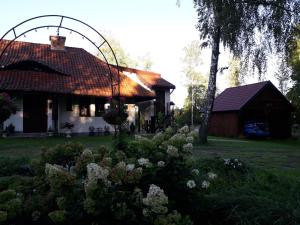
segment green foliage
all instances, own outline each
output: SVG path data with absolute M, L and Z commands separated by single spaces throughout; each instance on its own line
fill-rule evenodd
M 5 176 L 18 175 L 16 174 L 23 175 L 29 175 L 32 173 L 31 168 L 29 164 L 29 159 L 27 158 L 20 158 L 14 159 L 5 157 L 1 157 L 0 160 L 0 176 Z
M 176 123 L 180 126 L 183 126 L 187 124 L 190 125 L 191 123 L 192 100 L 192 94 L 193 96 L 193 123 L 196 124 L 200 124 L 202 120 L 202 114 L 203 106 L 205 99 L 206 87 L 203 85 L 199 85 L 197 86 L 189 86 L 188 89 L 188 95 L 186 99 L 185 98 L 185 103 L 183 109 L 176 109 L 175 112 L 175 119 Z
M 62 144 L 58 145 L 52 148 L 44 149 L 42 155 L 42 163 L 48 163 L 60 165 L 65 166 L 69 166 L 74 165 L 76 159 L 80 156 L 83 151 L 83 145 L 82 145 L 78 143 L 74 143 L 68 142 L 70 143 Z
M 292 70 L 292 73 L 291 78 L 293 82 L 293 86 L 288 90 L 287 96 L 288 98 L 295 107 L 296 109 L 293 114 L 294 114 L 293 117 L 294 123 L 300 123 L 300 59 L 299 61 L 300 53 L 300 35 L 298 34 L 294 36 L 294 37 L 291 41 L 288 49 L 289 51 L 287 61 Z M 299 30 L 299 25 L 298 28 Z
M 9 118 L 10 115 L 16 113 L 17 108 L 10 97 L 7 93 L 0 93 L 0 124 L 2 124 L 5 120 Z
M 243 78 L 240 72 L 240 60 L 236 58 L 233 57 L 230 61 L 229 64 L 229 78 L 228 76 L 229 86 L 232 87 L 236 87 L 241 85 Z
M 7 216 L 8 216 L 6 211 L 0 211 L 0 223 L 5 222 L 7 220 Z
M 200 32 L 200 39 L 206 41 L 210 44 L 218 29 L 220 32 L 220 39 L 224 46 L 228 47 L 233 54 L 241 58 L 242 62 L 246 64 L 250 63 L 257 68 L 260 73 L 265 69 L 267 57 L 266 56 L 268 52 L 282 52 L 292 34 L 293 29 L 299 20 L 299 2 L 295 0 L 292 1 L 280 0 L 274 2 L 265 0 L 261 1 L 257 0 L 249 1 L 234 1 L 208 0 L 195 1 L 195 6 L 198 13 L 198 28 Z
M 151 138 L 136 136 L 135 140 L 130 142 L 124 150 L 112 151 L 101 146 L 96 154 L 87 149 L 71 157 L 62 147 L 69 148 L 68 144 L 59 147 L 72 162 L 71 166 L 57 165 L 53 157 L 43 158 L 45 175 L 39 175 L 31 177 L 31 181 L 26 181 L 17 177 L 8 179 L 0 178 L 0 222 L 19 225 L 24 224 L 76 224 L 145 225 L 188 225 L 197 224 L 228 225 L 253 224 L 262 225 L 277 224 L 282 225 L 299 223 L 299 198 L 300 178 L 294 176 L 290 177 L 283 173 L 279 174 L 269 171 L 256 170 L 247 166 L 244 162 L 234 158 L 197 159 L 191 154 L 195 134 L 186 126 L 176 130 L 169 128 Z M 9 189 L 10 183 L 16 183 L 18 179 L 19 184 L 15 184 L 16 190 Z
M 54 211 L 48 214 L 49 218 L 55 223 L 58 224 L 62 224 L 66 219 L 65 211 L 61 210 L 58 210 Z

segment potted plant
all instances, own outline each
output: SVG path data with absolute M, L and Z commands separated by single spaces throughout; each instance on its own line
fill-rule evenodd
M 95 127 L 93 126 L 89 126 L 89 136 L 94 136 L 95 134 Z
M 0 135 L 2 134 L 3 137 L 6 137 L 6 132 L 3 132 L 3 124 L 5 120 L 9 118 L 11 114 L 15 114 L 17 109 L 16 105 L 15 105 L 10 97 L 7 93 L 0 93 Z
M 51 137 L 53 136 L 53 130 L 51 126 L 48 128 L 48 136 Z
M 68 129 L 66 131 L 66 136 L 67 138 L 71 138 L 71 136 L 72 130 L 71 130 L 74 126 L 75 125 L 69 122 L 66 122 L 62 124 L 62 129 L 66 129 L 64 128 Z
M 15 131 L 15 127 L 11 122 L 5 129 L 5 130 L 4 134 L 8 136 L 14 133 Z

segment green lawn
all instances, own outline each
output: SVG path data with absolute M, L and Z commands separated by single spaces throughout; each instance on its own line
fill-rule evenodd
M 205 145 L 195 145 L 194 155 L 201 158 L 206 158 L 218 156 L 224 158 L 239 158 L 251 165 L 268 169 L 273 169 L 286 171 L 286 169 L 293 170 L 300 175 L 300 140 L 252 140 L 209 137 L 209 143 Z M 98 136 L 94 137 L 72 137 L 70 140 L 63 137 L 39 138 L 12 138 L 0 139 L 0 157 L 9 157 L 16 158 L 21 157 L 38 158 L 41 153 L 41 147 L 50 147 L 70 141 L 82 143 L 85 147 L 95 150 L 100 145 L 112 146 L 112 136 Z
M 251 165 L 258 167 L 262 167 L 268 169 L 284 170 L 288 169 L 300 174 L 300 140 L 257 140 L 235 139 L 213 137 L 209 137 L 209 143 L 205 145 L 196 145 L 194 151 L 194 155 L 204 158 L 212 157 L 233 158 L 237 158 L 241 159 Z
M 112 146 L 112 136 L 97 136 L 93 137 L 86 136 L 82 137 L 73 137 L 70 139 L 63 137 L 56 137 L 34 138 L 12 138 L 0 139 L 0 157 L 9 157 L 16 158 L 20 157 L 37 158 L 41 155 L 41 149 L 44 147 L 53 147 L 53 146 L 71 141 L 72 142 L 77 142 L 81 143 L 87 148 L 93 149 L 97 149 L 98 146 L 103 145 L 110 147 Z

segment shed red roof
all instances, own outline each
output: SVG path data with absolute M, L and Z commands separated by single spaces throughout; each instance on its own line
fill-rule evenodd
M 125 67 L 120 67 L 121 72 L 122 71 L 125 71 L 131 73 L 135 73 L 140 81 L 148 87 L 152 89 L 158 88 L 171 89 L 175 89 L 175 85 L 174 85 L 161 77 L 161 74 L 148 71 L 131 68 Z
M 116 81 L 118 76 L 118 72 L 116 68 L 109 66 L 104 62 L 89 53 L 82 48 L 66 47 L 66 51 L 59 51 L 51 50 L 49 45 L 15 41 L 10 46 L 0 60 L 0 89 L 4 90 L 35 91 L 44 91 L 46 92 L 96 96 L 107 97 L 111 96 L 111 84 L 109 75 L 109 68 L 112 73 L 113 80 Z M 120 72 L 120 77 L 121 83 L 120 87 L 121 91 L 121 96 L 126 97 L 133 97 L 154 98 L 155 94 L 149 91 Z M 35 70 L 20 68 L 25 62 L 33 64 L 36 66 Z M 3 40 L 0 44 L 0 52 L 8 42 Z
M 242 86 L 230 88 L 225 89 L 219 96 L 217 96 L 214 102 L 213 108 L 213 112 L 224 111 L 237 111 L 241 109 L 248 102 L 259 92 L 267 85 L 272 84 L 270 85 L 274 85 L 269 81 L 263 81 L 265 82 L 261 82 Z

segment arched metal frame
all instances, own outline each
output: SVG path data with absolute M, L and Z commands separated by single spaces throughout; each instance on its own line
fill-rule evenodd
M 45 28 L 57 28 L 57 34 L 59 35 L 60 29 L 64 29 L 78 34 L 83 37 L 91 43 L 100 53 L 104 59 L 108 67 L 111 84 L 112 99 L 117 98 L 119 110 L 120 111 L 121 104 L 120 99 L 120 72 L 118 62 L 116 55 L 108 41 L 104 37 L 104 36 L 91 26 L 84 22 L 80 20 L 71 17 L 60 15 L 43 15 L 28 19 L 20 23 L 13 27 L 9 30 L 0 38 L 0 42 L 9 34 L 12 32 L 14 35 L 14 39 L 10 40 L 3 49 L 0 53 L 0 63 L 2 57 L 11 44 L 20 37 L 34 30 Z M 85 26 L 93 31 L 100 36 L 102 41 L 100 45 L 97 46 L 95 42 L 94 42 L 88 37 L 80 32 L 76 30 L 62 25 L 65 18 L 66 19 L 77 22 Z M 60 18 L 60 22 L 58 25 L 52 24 L 39 26 L 31 28 L 17 35 L 16 29 L 22 25 L 30 21 L 37 20 L 43 18 L 48 18 L 46 17 Z M 105 44 L 107 44 L 112 54 L 115 61 L 118 73 L 117 82 L 114 82 L 112 71 L 113 65 L 109 64 L 105 55 L 100 48 Z M 3 69 L 2 65 L 0 69 Z

